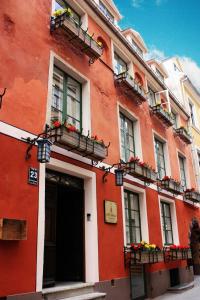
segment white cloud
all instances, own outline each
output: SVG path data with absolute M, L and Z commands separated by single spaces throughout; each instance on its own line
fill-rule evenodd
M 159 6 L 165 3 L 166 2 L 168 1 L 166 0 L 155 0 L 155 4 L 158 6 Z
M 193 84 L 197 89 L 200 93 L 200 68 L 195 61 L 188 57 L 179 57 L 180 60 L 182 64 L 184 72 L 189 78 Z
M 145 57 L 146 60 L 152 59 L 156 59 L 160 61 L 164 60 L 166 57 L 165 53 L 154 46 L 151 46 L 149 49 L 149 50 Z
M 141 6 L 144 1 L 145 0 L 132 0 L 132 6 L 136 8 L 142 7 Z

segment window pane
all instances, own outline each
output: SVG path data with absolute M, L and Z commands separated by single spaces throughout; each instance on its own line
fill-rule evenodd
M 173 244 L 172 233 L 171 231 L 167 231 L 167 239 L 166 243 L 171 244 Z
M 125 162 L 129 161 L 130 157 L 135 155 L 134 138 L 134 133 L 133 122 L 127 118 L 122 114 L 120 114 L 120 122 L 121 128 L 120 132 L 121 134 L 121 146 L 122 158 Z

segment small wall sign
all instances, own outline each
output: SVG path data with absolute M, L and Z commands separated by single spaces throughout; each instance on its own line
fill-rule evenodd
M 38 185 L 38 169 L 30 167 L 28 173 L 28 183 L 34 185 Z
M 104 202 L 104 218 L 106 223 L 116 224 L 117 222 L 117 204 L 115 202 L 106 200 Z

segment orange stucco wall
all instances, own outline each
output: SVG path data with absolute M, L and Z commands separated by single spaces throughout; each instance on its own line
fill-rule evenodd
M 134 101 L 124 96 L 114 83 L 111 56 L 111 40 L 102 29 L 89 17 L 89 32 L 95 32 L 95 37 L 101 37 L 105 42 L 107 46 L 101 59 L 89 66 L 87 57 L 73 48 L 66 39 L 57 33 L 50 35 L 49 30 L 49 22 L 51 6 L 51 0 L 40 0 L 39 6 L 37 0 L 28 1 L 21 0 L 20 5 L 15 1 L 1 0 L 0 23 L 0 52 L 1 72 L 0 76 L 1 86 L 8 87 L 0 114 L 0 120 L 27 131 L 34 133 L 39 133 L 43 130 L 46 118 L 50 55 L 50 51 L 54 52 L 75 69 L 90 80 L 90 93 L 92 134 L 97 135 L 106 142 L 110 142 L 109 155 L 105 162 L 110 164 L 117 163 L 120 158 L 120 151 L 118 113 L 118 105 L 129 111 L 139 120 L 140 128 L 143 160 L 155 168 L 153 132 L 159 135 L 168 142 L 168 146 L 172 176 L 179 180 L 179 168 L 177 156 L 177 148 L 187 157 L 191 186 L 195 186 L 195 177 L 193 172 L 191 152 L 190 146 L 186 146 L 175 137 L 172 128 L 166 129 L 155 117 L 150 115 L 148 104 L 144 103 L 140 106 L 136 106 Z M 20 242 L 6 242 L 0 241 L 0 264 L 1 274 L 5 275 L 0 277 L 0 296 L 35 290 L 36 268 L 38 188 L 27 184 L 27 173 L 29 165 L 37 167 L 35 149 L 32 150 L 32 159 L 26 162 L 24 158 L 27 144 L 0 134 L 0 163 L 3 176 L 0 176 L 0 217 L 26 218 L 28 222 L 28 240 Z M 121 189 L 115 186 L 113 175 L 109 174 L 107 183 L 102 183 L 102 171 L 96 168 L 54 153 L 52 156 L 61 160 L 71 162 L 76 165 L 95 171 L 97 176 L 97 202 L 100 280 L 123 277 L 127 276 L 127 271 L 124 266 L 123 253 L 123 247 L 124 243 L 123 232 Z M 158 197 L 158 192 L 147 187 L 146 192 L 149 233 L 150 242 L 162 245 Z M 180 242 L 187 245 L 189 225 L 194 216 L 199 217 L 199 210 L 176 200 L 176 209 Z M 104 223 L 104 199 L 113 200 L 118 204 L 118 223 L 114 225 Z

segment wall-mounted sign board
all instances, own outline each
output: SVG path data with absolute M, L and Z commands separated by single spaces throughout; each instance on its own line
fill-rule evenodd
M 38 185 L 38 169 L 30 167 L 28 171 L 28 183 L 34 185 Z
M 106 223 L 116 224 L 117 222 L 117 204 L 115 202 L 107 200 L 105 200 L 104 203 L 104 218 Z

